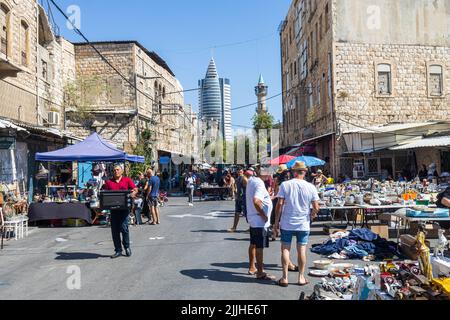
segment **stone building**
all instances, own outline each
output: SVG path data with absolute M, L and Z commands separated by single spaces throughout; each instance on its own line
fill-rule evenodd
M 411 140 L 444 133 L 450 130 L 448 122 L 450 118 L 450 0 L 427 1 L 337 0 L 294 0 L 286 17 L 280 26 L 280 36 L 283 96 L 283 147 L 297 147 L 293 152 L 304 152 L 313 154 L 328 161 L 328 169 L 336 176 L 343 174 L 352 176 L 355 164 L 361 164 L 364 176 L 396 175 L 408 167 L 410 172 L 416 171 L 425 152 L 428 156 L 426 166 L 432 162 L 439 164 L 439 171 L 450 171 L 450 155 L 448 146 L 440 146 L 431 150 L 425 148 L 394 150 L 398 146 Z
M 148 50 L 136 41 L 93 42 L 92 44 L 114 67 L 107 64 L 102 58 L 89 44 L 81 43 L 75 44 L 76 79 L 73 92 L 72 107 L 68 109 L 68 127 L 70 131 L 79 136 L 87 136 L 91 131 L 95 131 L 127 152 L 133 152 L 135 147 L 139 143 L 144 131 L 151 132 L 152 139 L 153 160 L 165 160 L 160 162 L 162 168 L 169 165 L 171 154 L 186 155 L 191 153 L 191 145 L 185 142 L 191 130 L 193 116 L 191 108 L 185 106 L 183 88 L 165 61 L 154 52 Z
M 20 187 L 28 184 L 30 176 L 34 176 L 36 165 L 34 158 L 35 153 L 49 151 L 65 146 L 73 137 L 64 132 L 63 102 L 64 98 L 65 75 L 74 73 L 72 46 L 62 38 L 57 38 L 54 33 L 44 10 L 36 0 L 0 0 L 0 118 L 1 122 L 0 127 L 0 181 L 11 183 L 19 182 Z M 73 67 L 72 71 L 68 70 Z

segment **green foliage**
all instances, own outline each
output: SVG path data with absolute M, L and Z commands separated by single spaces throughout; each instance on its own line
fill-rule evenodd
M 253 126 L 255 130 L 264 129 L 272 129 L 275 121 L 273 116 L 269 113 L 268 112 L 264 112 L 260 114 L 255 114 L 252 120 L 253 120 Z
M 257 160 L 259 164 L 261 161 L 261 154 L 266 152 L 267 148 L 267 147 L 270 143 L 270 133 L 273 128 L 275 120 L 273 116 L 269 113 L 267 112 L 263 112 L 259 114 L 258 113 L 254 115 L 253 119 L 253 123 L 254 131 L 255 129 L 258 133 L 258 130 L 268 130 L 267 135 L 267 137 L 265 141 L 260 141 L 260 138 L 258 134 L 257 140 L 256 144 L 257 143 L 259 150 L 257 156 Z M 262 147 L 265 150 L 261 150 Z
M 130 165 L 130 173 L 131 177 L 135 177 L 140 172 L 144 173 L 150 167 L 152 158 L 153 148 L 153 132 L 148 129 L 144 129 L 140 135 L 140 141 L 135 147 L 133 151 L 134 155 L 144 156 L 146 162 L 143 164 L 134 163 Z

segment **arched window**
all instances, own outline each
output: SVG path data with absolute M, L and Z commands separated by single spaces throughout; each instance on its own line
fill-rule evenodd
M 430 96 L 439 97 L 443 95 L 443 67 L 440 65 L 435 65 L 435 64 L 429 66 L 429 90 Z
M 383 63 L 377 65 L 377 72 L 378 76 L 377 87 L 378 94 L 383 95 L 390 95 L 392 92 L 392 78 L 391 65 Z
M 0 47 L 0 52 L 8 56 L 8 45 L 10 28 L 9 27 L 9 19 L 10 11 L 7 6 L 2 3 L 0 5 L 0 42 L 1 40 Z
M 22 119 L 23 113 L 22 106 L 19 106 L 18 109 L 18 120 L 20 121 L 24 119 Z
M 24 21 L 22 19 L 20 27 L 20 44 L 21 64 L 24 66 L 28 66 L 29 56 L 29 28 L 28 24 Z
M 164 86 L 162 92 L 163 99 L 165 99 L 166 94 L 166 90 Z

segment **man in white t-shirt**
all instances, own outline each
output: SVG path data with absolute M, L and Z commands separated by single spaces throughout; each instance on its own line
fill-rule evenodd
M 310 222 L 316 217 L 319 210 L 319 197 L 316 187 L 312 184 L 305 181 L 305 177 L 308 170 L 304 162 L 297 161 L 291 169 L 294 175 L 294 179 L 282 183 L 277 196 L 279 198 L 276 209 L 276 214 L 274 230 L 278 235 L 281 230 L 283 278 L 278 281 L 278 285 L 284 287 L 288 287 L 288 266 L 290 259 L 290 250 L 293 236 L 296 235 L 299 271 L 298 284 L 302 286 L 310 283 L 304 276 L 306 261 L 306 248 L 308 241 L 310 230 Z
M 188 192 L 188 200 L 189 206 L 193 206 L 193 199 L 195 187 L 196 180 L 195 177 L 192 172 L 189 172 L 189 173 L 185 180 L 187 192 Z
M 244 172 L 244 174 L 248 179 L 246 190 L 247 220 L 250 225 L 249 267 L 249 274 L 254 275 L 256 274 L 257 280 L 274 280 L 275 278 L 264 272 L 263 257 L 263 249 L 269 247 L 269 238 L 268 229 L 270 225 L 270 217 L 272 209 L 272 203 L 271 198 L 262 180 L 255 176 L 255 170 L 251 168 Z

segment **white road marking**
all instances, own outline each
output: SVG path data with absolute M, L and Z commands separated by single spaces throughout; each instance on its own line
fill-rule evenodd
M 220 217 L 228 217 L 228 215 L 222 215 L 226 213 L 225 212 L 219 211 L 215 211 L 208 213 L 205 215 L 184 214 L 182 215 L 168 215 L 169 217 L 178 218 L 184 218 L 188 217 L 193 218 L 201 218 L 207 220 L 217 219 Z
M 163 237 L 153 237 L 149 238 L 149 240 L 162 240 L 165 238 Z

